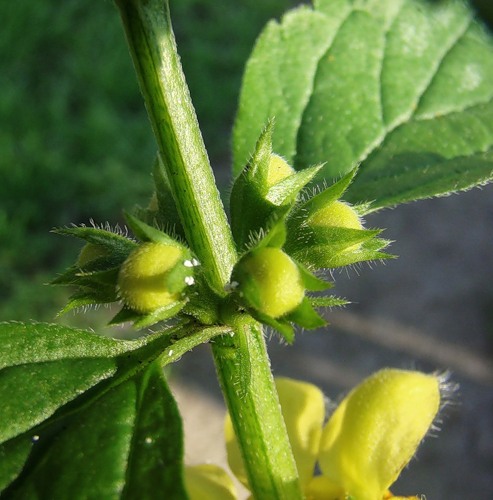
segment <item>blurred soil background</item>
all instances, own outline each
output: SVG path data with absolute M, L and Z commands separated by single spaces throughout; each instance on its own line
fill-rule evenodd
M 74 260 L 80 246 L 76 242 L 49 233 L 51 227 L 94 222 L 122 225 L 121 209 L 147 203 L 152 189 L 150 171 L 156 150 L 116 12 L 111 1 L 84 3 L 75 0 L 49 1 L 0 2 L 0 18 L 4 20 L 0 35 L 0 319 L 52 321 L 66 299 L 66 291 L 43 285 Z M 449 197 L 415 203 L 369 216 L 366 226 L 387 228 L 383 236 L 395 241 L 390 250 L 400 259 L 335 272 L 336 293 L 353 302 L 344 309 L 326 313 L 331 325 L 327 330 L 300 334 L 293 346 L 281 346 L 275 334 L 268 340 L 274 373 L 317 383 L 331 399 L 336 400 L 366 375 L 384 366 L 450 371 L 452 380 L 461 386 L 444 412 L 438 439 L 428 438 L 408 471 L 404 472 L 394 490 L 403 494 L 426 493 L 428 500 L 493 499 L 493 186 Z M 284 0 L 214 0 L 179 0 L 170 4 L 183 65 L 219 184 L 225 191 L 229 185 L 230 135 L 244 63 L 263 24 L 300 2 Z M 224 409 L 208 346 L 204 345 L 183 357 L 172 371 L 173 386 L 184 415 L 186 434 L 186 458 L 189 463 L 225 461 L 221 428 Z M 60 320 L 69 325 L 93 328 L 107 335 L 125 335 L 125 331 L 104 329 L 108 314 L 105 309 L 84 315 L 69 315 Z M 493 26 L 493 4 L 488 0 L 473 1 L 480 15 Z

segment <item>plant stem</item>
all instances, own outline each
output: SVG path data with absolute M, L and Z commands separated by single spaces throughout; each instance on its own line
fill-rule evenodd
M 171 26 L 167 0 L 115 0 L 121 16 L 135 67 L 150 119 L 188 242 L 201 262 L 211 287 L 220 295 L 225 295 L 224 286 L 228 281 L 237 257 L 230 229 L 218 192 L 180 63 Z M 279 405 L 261 328 L 251 318 L 231 319 L 235 332 L 233 350 L 231 344 L 232 338 L 218 336 L 212 346 L 218 375 L 242 450 L 253 494 L 257 498 L 296 500 L 301 497 L 297 472 Z M 245 377 L 245 366 L 251 376 Z
M 219 294 L 224 293 L 223 288 L 228 279 L 236 259 L 236 252 L 229 232 L 224 230 L 228 224 L 215 182 L 177 52 L 170 22 L 168 6 L 165 0 L 115 0 L 121 14 L 134 64 L 153 130 L 156 137 L 161 157 L 166 169 L 174 198 L 182 221 L 187 239 L 208 273 L 209 283 Z
M 236 313 L 228 322 L 233 328 L 235 336 L 223 338 L 221 343 L 216 345 L 214 352 L 217 370 L 224 394 L 229 406 L 229 411 L 237 439 L 240 447 L 251 490 L 257 499 L 297 499 L 302 498 L 298 476 L 290 447 L 286 441 L 286 430 L 273 380 L 261 326 L 248 315 Z

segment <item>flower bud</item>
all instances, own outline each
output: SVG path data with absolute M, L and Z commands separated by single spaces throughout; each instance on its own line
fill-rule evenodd
M 121 266 L 118 278 L 118 288 L 120 296 L 126 306 L 140 313 L 149 313 L 178 301 L 184 288 L 188 284 L 192 284 L 191 268 L 183 265 L 186 258 L 185 251 L 181 246 L 161 243 L 148 242 L 142 244 L 131 253 Z
M 76 265 L 81 268 L 85 266 L 91 262 L 99 258 L 104 257 L 108 255 L 108 249 L 102 245 L 91 243 L 87 243 L 81 250 L 77 260 Z
M 276 154 L 271 154 L 269 161 L 267 172 L 267 185 L 270 187 L 284 179 L 295 173 L 295 170 L 280 156 Z
M 260 313 L 273 318 L 278 318 L 287 314 L 295 309 L 303 301 L 305 289 L 300 272 L 295 262 L 279 248 L 263 247 L 252 251 L 239 261 L 233 273 L 233 281 L 238 283 L 237 290 L 249 306 L 255 309 Z
M 363 227 L 359 217 L 351 206 L 341 201 L 337 200 L 315 211 L 313 214 L 309 215 L 307 223 L 312 226 L 335 227 L 340 227 L 352 229 L 363 229 Z

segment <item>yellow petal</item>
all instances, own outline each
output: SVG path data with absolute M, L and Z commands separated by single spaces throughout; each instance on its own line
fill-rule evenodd
M 315 463 L 317 459 L 322 428 L 325 416 L 325 406 L 323 393 L 315 386 L 311 384 L 286 378 L 275 378 L 276 385 L 283 415 L 293 453 L 297 466 L 302 488 L 304 489 L 313 476 Z
M 225 470 L 218 466 L 211 464 L 203 464 L 195 466 L 187 466 L 184 470 L 185 485 L 190 500 L 237 500 L 236 490 L 232 480 Z
M 439 409 L 440 403 L 440 382 L 437 376 L 411 371 L 384 369 L 365 380 L 346 397 L 333 414 L 323 432 L 319 460 L 322 471 L 330 480 L 344 488 L 347 494 L 361 500 L 372 500 L 381 499 L 404 467 L 412 457 L 417 447 L 427 432 Z
M 318 454 L 320 438 L 325 414 L 324 398 L 322 392 L 314 385 L 286 378 L 276 378 L 276 385 L 283 414 L 290 442 L 299 473 L 302 488 L 306 487 L 313 475 L 316 459 Z M 229 415 L 227 415 L 225 423 L 225 435 L 229 466 L 241 483 L 248 487 L 248 483 L 245 469 Z
M 325 476 L 315 476 L 310 482 L 304 492 L 306 500 L 345 500 L 346 496 L 344 490 L 332 482 Z

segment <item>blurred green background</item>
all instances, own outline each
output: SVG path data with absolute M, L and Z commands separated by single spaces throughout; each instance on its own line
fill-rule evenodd
M 110 1 L 81 2 L 77 0 L 48 1 L 0 2 L 0 18 L 4 20 L 0 35 L 0 319 L 51 320 L 63 303 L 65 291 L 44 286 L 55 274 L 75 259 L 77 243 L 50 233 L 51 227 L 90 222 L 91 218 L 98 222 L 121 223 L 121 208 L 130 208 L 136 203 L 145 204 L 152 190 L 150 172 L 155 146 L 133 71 L 116 10 Z M 293 0 L 181 0 L 172 2 L 171 8 L 180 54 L 213 165 L 224 170 L 229 163 L 230 135 L 240 84 L 242 69 L 257 35 L 266 21 L 300 2 Z M 493 19 L 493 6 L 491 0 L 476 0 L 476 8 L 486 18 Z

